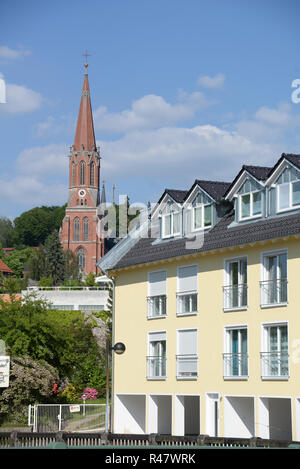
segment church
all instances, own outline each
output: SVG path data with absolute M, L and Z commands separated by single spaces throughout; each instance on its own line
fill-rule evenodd
M 98 275 L 100 269 L 95 265 L 105 253 L 106 247 L 105 237 L 101 235 L 100 208 L 106 202 L 104 184 L 100 201 L 100 148 L 96 146 L 93 118 L 88 76 L 88 64 L 85 62 L 85 71 L 74 143 L 70 148 L 69 159 L 69 178 L 68 201 L 60 232 L 60 238 L 63 248 L 71 250 L 78 256 L 80 269 L 84 276 L 91 272 Z

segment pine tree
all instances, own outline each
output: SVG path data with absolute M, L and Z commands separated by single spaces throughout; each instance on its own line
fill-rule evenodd
M 48 277 L 52 277 L 53 283 L 54 286 L 59 285 L 64 283 L 65 277 L 65 258 L 62 247 L 60 241 L 58 231 L 54 231 L 46 240 L 45 245 L 45 275 Z

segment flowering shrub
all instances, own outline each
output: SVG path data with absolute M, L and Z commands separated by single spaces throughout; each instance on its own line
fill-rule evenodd
M 53 390 L 53 384 L 58 378 L 58 373 L 56 369 L 44 361 L 37 362 L 28 357 L 12 357 L 10 371 L 10 386 L 1 390 L 0 397 L 0 416 L 8 415 L 13 416 L 16 421 L 23 418 L 26 419 L 27 409 L 28 404 L 32 404 L 36 402 L 46 402 L 51 398 Z
M 80 398 L 83 400 L 83 395 L 85 395 L 85 398 L 86 400 L 91 399 L 97 399 L 98 393 L 96 390 L 97 389 L 86 387 L 83 392 Z
M 69 402 L 73 402 L 77 400 L 78 397 L 78 393 L 75 387 L 72 383 L 70 383 L 68 379 L 66 379 L 63 386 L 61 393 L 61 395 L 65 397 Z

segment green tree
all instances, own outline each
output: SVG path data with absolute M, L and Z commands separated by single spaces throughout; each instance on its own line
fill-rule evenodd
M 92 272 L 88 274 L 85 280 L 85 282 L 86 286 L 91 287 L 92 287 L 96 286 L 95 279 L 96 275 Z
M 62 311 L 50 310 L 48 302 L 36 298 L 34 294 L 30 294 L 21 299 L 17 299 L 12 296 L 10 302 L 6 302 L 0 298 L 0 324 L 1 338 L 5 343 L 9 355 L 16 357 L 29 357 L 33 360 L 38 361 L 43 360 L 59 371 L 60 378 L 69 377 L 70 381 L 78 388 L 85 385 L 89 382 L 88 370 L 92 367 L 98 367 L 101 359 L 101 352 L 93 335 L 93 328 L 95 324 L 92 320 L 88 319 L 79 311 L 73 311 L 71 315 L 69 311 Z M 88 368 L 87 361 L 92 364 Z
M 51 276 L 53 281 L 53 285 L 59 285 L 64 283 L 65 277 L 65 258 L 60 240 L 59 238 L 58 231 L 54 231 L 52 234 L 47 237 L 45 244 L 45 276 L 47 277 Z
M 65 206 L 54 206 L 46 207 L 48 206 L 37 207 L 23 213 L 14 220 L 14 228 L 12 238 L 12 240 L 15 246 L 38 246 L 44 243 L 49 234 L 60 228 L 65 212 Z
M 11 247 L 12 245 L 12 239 L 14 228 L 12 221 L 6 217 L 0 217 L 0 242 L 3 247 Z
M 44 276 L 45 270 L 45 250 L 43 246 L 39 246 L 39 248 L 35 250 L 34 250 L 27 263 L 29 277 L 34 280 L 39 280 Z
M 68 249 L 67 249 L 63 251 L 63 252 L 65 264 L 65 285 L 67 281 L 69 285 L 70 284 L 80 284 L 81 278 L 81 276 L 79 266 L 78 256 L 72 251 Z
M 32 255 L 33 255 L 34 251 L 31 247 L 27 247 L 23 249 L 15 249 L 4 257 L 4 261 L 7 266 L 12 270 L 17 277 L 22 277 L 26 264 Z

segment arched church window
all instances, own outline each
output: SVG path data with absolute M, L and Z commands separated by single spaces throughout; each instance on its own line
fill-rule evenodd
M 83 248 L 79 248 L 77 252 L 78 256 L 78 263 L 81 270 L 83 270 L 85 269 L 86 261 L 86 256 L 85 252 Z
M 90 185 L 93 186 L 94 186 L 94 179 L 95 167 L 94 163 L 91 163 L 90 168 Z
M 79 218 L 75 218 L 74 221 L 74 241 L 79 241 L 79 237 L 80 223 Z
M 89 221 L 87 217 L 85 217 L 83 221 L 83 239 L 84 241 L 88 241 L 89 231 Z
M 72 167 L 72 186 L 75 186 L 75 165 L 73 162 Z
M 82 161 L 80 164 L 80 185 L 84 185 L 85 183 L 85 163 Z

